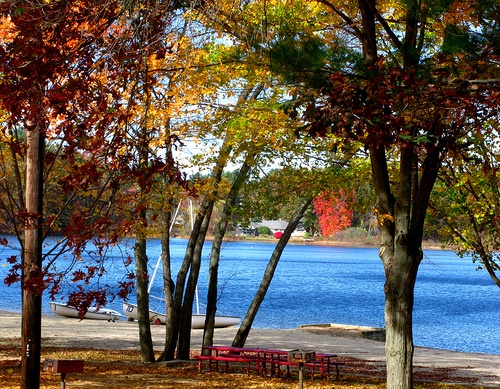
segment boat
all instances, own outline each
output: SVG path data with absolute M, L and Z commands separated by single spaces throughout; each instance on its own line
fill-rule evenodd
M 123 304 L 123 310 L 126 316 L 128 316 L 129 320 L 138 320 L 138 309 L 137 305 L 124 301 Z M 150 322 L 157 324 L 165 324 L 166 320 L 166 316 L 163 314 L 156 311 L 149 309 L 149 318 Z
M 116 311 L 102 307 L 89 307 L 86 313 L 83 318 L 87 319 L 100 320 L 106 320 L 109 322 L 114 322 L 121 319 L 123 315 Z M 66 317 L 76 318 L 80 318 L 78 310 L 73 306 L 63 303 L 56 302 L 52 301 L 50 304 L 50 309 L 54 314 Z
M 200 313 L 198 298 L 198 290 L 196 287 L 196 295 L 195 293 L 197 311 L 192 315 L 191 329 L 204 329 L 205 323 L 206 315 Z M 224 316 L 216 315 L 214 327 L 217 328 L 224 328 L 236 325 L 240 323 L 241 319 L 240 317 L 230 316 Z M 126 316 L 128 316 L 130 320 L 134 320 L 138 319 L 137 305 L 124 301 L 123 304 L 123 310 Z M 156 324 L 166 324 L 166 315 L 150 309 L 149 314 L 149 321 Z M 154 271 L 149 283 L 147 292 L 150 293 L 154 279 L 155 279 L 161 260 L 161 254 L 158 258 Z M 181 203 L 179 203 L 173 219 L 175 219 L 180 208 Z M 150 297 L 159 300 L 166 301 L 162 298 L 150 295 Z M 192 211 L 192 204 L 190 201 L 191 207 L 191 225 L 193 220 Z M 171 231 L 173 224 L 173 220 L 170 229 Z
M 240 317 L 230 316 L 222 316 L 218 315 L 215 317 L 215 321 L 214 328 L 224 328 L 236 325 L 240 323 L 241 319 Z M 123 302 L 123 311 L 130 319 L 134 320 L 138 319 L 137 305 L 127 302 Z M 205 324 L 206 315 L 197 313 L 198 314 L 192 314 L 191 329 L 203 329 Z M 166 324 L 166 317 L 164 314 L 151 310 L 149 312 L 149 318 L 152 323 L 158 324 Z

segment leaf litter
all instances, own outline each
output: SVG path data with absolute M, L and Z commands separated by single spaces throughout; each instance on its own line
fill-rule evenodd
M 196 362 L 162 363 L 140 363 L 138 351 L 42 347 L 41 389 L 57 389 L 61 387 L 60 375 L 43 370 L 43 359 L 83 359 L 85 364 L 83 373 L 68 373 L 65 381 L 68 388 L 142 389 L 147 388 L 195 388 L 218 389 L 231 388 L 254 389 L 260 388 L 279 389 L 299 388 L 298 376 L 296 372 L 289 378 L 264 377 L 257 375 L 247 375 L 245 368 L 231 367 L 230 372 L 206 372 L 199 374 Z M 380 366 L 374 366 L 369 362 L 348 358 L 339 381 L 317 377 L 314 381 L 304 372 L 304 389 L 369 389 L 385 388 L 384 371 Z M 19 388 L 21 376 L 20 361 L 20 342 L 16 340 L 0 342 L 0 387 L 6 389 Z M 463 388 L 467 386 L 439 384 L 448 378 L 450 372 L 444 369 L 440 371 L 435 371 L 419 375 L 424 382 L 426 377 L 434 383 L 419 383 L 415 388 L 439 389 Z

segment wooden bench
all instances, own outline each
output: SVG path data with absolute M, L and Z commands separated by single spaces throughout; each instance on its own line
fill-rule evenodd
M 247 364 L 247 374 L 250 375 L 250 369 L 253 362 L 257 371 L 259 370 L 259 363 L 258 358 L 254 358 L 247 356 L 225 355 L 214 356 L 210 355 L 201 355 L 194 358 L 198 360 L 198 367 L 199 373 L 202 373 L 202 365 L 204 361 L 208 361 L 208 370 L 212 372 L 212 361 L 215 365 L 215 370 L 219 372 L 219 362 L 224 362 L 226 367 L 226 371 L 230 370 L 229 369 L 229 364 L 232 363 Z
M 333 369 L 335 369 L 335 375 L 337 382 L 340 377 L 339 367 L 345 364 L 343 362 L 327 360 L 323 358 L 318 358 L 302 363 L 302 367 L 303 369 L 311 374 L 311 379 L 314 380 L 317 372 L 321 378 L 327 377 L 330 378 Z M 281 374 L 280 366 L 286 366 L 286 375 L 288 378 L 291 374 L 291 367 L 300 368 L 301 363 L 290 361 L 283 359 L 266 359 L 261 361 L 261 364 L 270 364 L 271 370 L 271 376 L 275 375 L 279 377 Z M 266 370 L 264 365 L 263 369 Z M 276 374 L 272 373 L 276 371 Z

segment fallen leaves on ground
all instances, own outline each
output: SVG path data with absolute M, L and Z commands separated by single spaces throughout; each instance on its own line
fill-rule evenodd
M 216 389 L 231 388 L 254 389 L 260 388 L 285 389 L 299 387 L 297 372 L 290 378 L 263 377 L 256 375 L 248 376 L 244 368 L 231 367 L 230 372 L 210 372 L 199 374 L 196 363 L 189 362 L 181 363 L 154 363 L 146 364 L 139 362 L 139 351 L 51 348 L 42 348 L 41 389 L 57 389 L 61 387 L 61 379 L 59 374 L 51 373 L 43 370 L 43 359 L 83 359 L 85 364 L 83 373 L 68 373 L 65 381 L 68 388 L 142 389 L 147 388 L 197 388 Z M 382 369 L 365 361 L 345 358 L 346 366 L 342 367 L 340 381 L 321 379 L 310 380 L 308 374 L 304 373 L 304 389 L 369 389 L 385 388 Z M 6 389 L 18 388 L 20 381 L 20 345 L 18 341 L 0 343 L 0 387 Z M 459 386 L 450 386 L 435 384 L 422 384 L 415 387 L 432 389 L 451 388 L 462 388 Z M 441 375 L 447 376 L 450 372 L 442 371 Z M 435 378 L 438 373 L 432 372 Z

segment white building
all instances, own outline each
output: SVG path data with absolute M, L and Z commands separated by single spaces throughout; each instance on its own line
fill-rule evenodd
M 250 230 L 255 230 L 260 227 L 265 226 L 263 227 L 268 227 L 273 235 L 277 232 L 284 232 L 284 231 L 288 225 L 288 221 L 282 220 L 263 220 L 259 222 L 252 222 L 250 225 Z M 296 229 L 292 234 L 292 236 L 301 237 L 305 236 L 305 229 L 300 221 Z

